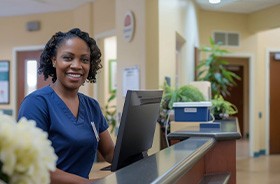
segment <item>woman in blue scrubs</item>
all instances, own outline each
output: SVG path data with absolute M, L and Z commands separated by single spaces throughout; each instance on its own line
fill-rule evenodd
M 18 118 L 25 117 L 36 121 L 37 126 L 47 132 L 58 158 L 56 171 L 51 173 L 51 183 L 90 183 L 88 177 L 98 150 L 102 155 L 106 161 L 111 163 L 113 156 L 114 148 L 114 144 L 107 129 L 108 125 L 102 113 L 98 102 L 94 99 L 78 92 L 81 85 L 87 82 L 91 83 L 96 82 L 96 75 L 98 70 L 102 67 L 101 62 L 101 53 L 94 39 L 90 37 L 87 33 L 76 28 L 66 32 L 56 32 L 47 43 L 40 58 L 40 65 L 38 71 L 39 74 L 43 74 L 45 79 L 51 76 L 53 84 L 37 90 L 24 98 L 20 108 Z

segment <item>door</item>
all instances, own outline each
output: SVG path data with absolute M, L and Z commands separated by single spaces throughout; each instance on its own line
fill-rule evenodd
M 226 100 L 232 103 L 237 107 L 238 111 L 238 112 L 235 116 L 239 117 L 238 118 L 239 123 L 240 131 L 244 139 L 245 138 L 249 138 L 249 58 L 229 57 L 222 58 L 230 63 L 227 67 L 229 70 L 235 73 L 239 76 L 240 76 L 241 80 L 236 80 L 237 85 L 231 88 L 230 91 L 230 96 L 225 97 L 225 101 Z
M 225 67 L 230 71 L 236 74 L 241 78 L 240 80 L 236 80 L 236 86 L 232 87 L 229 91 L 231 95 L 230 96 L 226 96 L 225 99 L 226 100 L 230 102 L 236 106 L 238 110 L 238 113 L 233 116 L 236 116 L 238 119 L 241 135 L 244 136 L 244 95 L 243 91 L 244 87 L 244 67 L 240 65 L 229 65 Z
M 37 68 L 35 68 L 35 73 L 37 73 L 37 69 L 39 65 L 39 59 L 42 52 L 42 50 L 35 50 L 31 51 L 19 51 L 16 53 L 17 63 L 17 108 L 16 117 L 21 103 L 24 98 L 27 94 L 26 94 L 28 90 L 27 91 L 28 84 L 27 80 L 28 76 L 27 67 L 29 61 L 37 61 Z M 35 88 L 36 89 L 38 89 L 51 83 L 51 79 L 49 78 L 46 82 L 44 79 L 43 75 L 37 75 L 35 76 L 37 80 L 32 80 L 35 81 L 36 81 Z
M 270 89 L 269 87 L 270 93 L 270 104 L 269 106 L 270 110 L 269 115 L 270 119 L 269 126 L 270 124 L 269 136 L 269 140 L 270 154 L 280 154 L 280 141 L 279 143 L 280 137 L 280 118 L 279 114 L 280 110 L 280 82 L 279 78 L 280 78 L 279 74 L 280 68 L 280 60 L 275 60 L 274 55 L 275 57 L 275 53 L 271 52 L 270 55 Z

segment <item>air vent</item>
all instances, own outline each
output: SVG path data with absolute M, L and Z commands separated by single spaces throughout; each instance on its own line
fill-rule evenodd
M 239 46 L 239 34 L 237 33 L 221 32 L 214 32 L 214 39 L 215 43 L 219 43 L 220 41 L 221 45 L 232 46 Z

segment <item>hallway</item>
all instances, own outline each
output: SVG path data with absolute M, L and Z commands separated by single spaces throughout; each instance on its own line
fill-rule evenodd
M 248 145 L 248 141 L 241 140 L 237 140 L 237 184 L 279 184 L 280 182 L 280 155 L 261 156 L 257 158 L 250 158 L 249 156 Z

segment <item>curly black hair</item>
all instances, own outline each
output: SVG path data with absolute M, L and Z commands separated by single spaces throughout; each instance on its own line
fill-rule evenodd
M 38 70 L 38 74 L 43 74 L 46 81 L 49 76 L 52 77 L 52 82 L 54 83 L 57 79 L 56 71 L 54 67 L 53 68 L 52 59 L 57 56 L 56 55 L 57 53 L 57 49 L 67 40 L 73 38 L 78 37 L 85 41 L 90 49 L 90 68 L 89 73 L 87 78 L 87 82 L 94 83 L 96 82 L 96 75 L 98 70 L 102 68 L 101 61 L 101 54 L 100 50 L 97 45 L 95 40 L 89 36 L 89 34 L 80 30 L 79 28 L 76 28 L 72 29 L 67 32 L 58 32 L 52 36 L 50 40 L 47 43 L 40 57 L 40 62 Z

